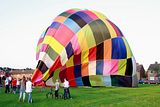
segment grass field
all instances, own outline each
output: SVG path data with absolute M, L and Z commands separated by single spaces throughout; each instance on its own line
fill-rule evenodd
M 33 91 L 33 98 L 34 102 L 32 104 L 28 104 L 27 101 L 27 96 L 26 98 L 26 102 L 18 102 L 18 94 L 15 95 L 10 93 L 9 94 L 5 94 L 4 91 L 5 90 L 1 88 L 0 91 L 0 107 L 160 107 L 160 86 L 158 85 L 151 85 L 143 84 L 145 85 L 141 85 L 137 88 L 133 88 L 113 87 L 107 87 L 87 88 L 71 88 L 70 90 L 72 97 L 72 99 L 65 100 L 61 99 L 58 99 L 46 98 L 46 93 L 49 92 L 49 89 L 45 89 L 45 92 L 40 92 L 40 90 L 39 88 L 35 88 Z M 62 93 L 64 89 L 60 89 L 60 93 Z

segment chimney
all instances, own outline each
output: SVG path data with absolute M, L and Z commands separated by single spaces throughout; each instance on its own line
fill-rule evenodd
M 155 60 L 155 64 L 158 64 L 157 60 L 156 62 Z

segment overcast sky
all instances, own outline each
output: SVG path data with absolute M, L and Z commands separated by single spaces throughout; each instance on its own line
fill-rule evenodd
M 72 8 L 89 9 L 95 10 L 100 12 L 104 14 L 121 29 L 129 44 L 135 57 L 137 62 L 144 65 L 146 70 L 150 64 L 156 61 L 160 62 L 160 49 L 159 45 L 160 41 L 160 0 L 0 0 L 0 67 L 24 68 L 28 67 L 35 68 L 37 64 L 36 57 L 36 46 L 39 38 L 41 34 L 52 22 L 55 17 L 62 12 Z

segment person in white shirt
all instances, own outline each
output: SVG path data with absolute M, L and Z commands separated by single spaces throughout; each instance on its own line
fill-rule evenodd
M 58 98 L 59 84 L 58 78 L 55 83 L 55 98 Z
M 8 77 L 6 77 L 5 82 L 5 93 L 9 93 L 10 92 L 9 87 L 9 81 Z
M 65 78 L 64 80 L 63 86 L 64 88 L 64 99 L 68 98 L 72 99 L 70 95 L 69 87 L 69 83 Z
M 20 79 L 18 77 L 16 85 L 17 87 L 17 91 L 19 94 L 20 88 Z
M 26 83 L 26 92 L 28 95 L 28 103 L 32 103 L 32 85 L 31 78 L 28 78 L 28 81 Z

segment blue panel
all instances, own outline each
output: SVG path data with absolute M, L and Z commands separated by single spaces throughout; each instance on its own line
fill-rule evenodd
M 105 86 L 111 86 L 111 80 L 110 76 L 104 76 L 103 79 Z
M 61 24 L 62 23 L 54 22 L 50 25 L 50 28 L 53 28 L 58 29 Z
M 120 37 L 116 37 L 118 38 L 113 38 L 112 41 L 112 59 L 125 59 L 127 57 L 127 53 L 125 44 L 122 38 Z
M 74 53 L 72 46 L 72 44 L 70 42 L 66 47 L 67 57 L 70 58 Z
M 99 61 L 101 60 L 97 61 L 96 62 L 96 74 L 99 75 L 103 75 L 103 60 Z
M 75 79 L 76 81 L 77 86 L 84 86 L 82 80 L 82 78 L 80 77 Z
M 91 22 L 93 20 L 90 16 L 83 12 L 76 12 L 78 13 L 74 13 L 79 16 L 87 23 Z
M 74 74 L 75 78 L 81 77 L 81 65 L 78 65 L 74 66 Z
M 81 29 L 79 25 L 71 19 L 69 18 L 65 20 L 64 25 L 65 25 L 69 28 L 75 33 L 76 33 Z

